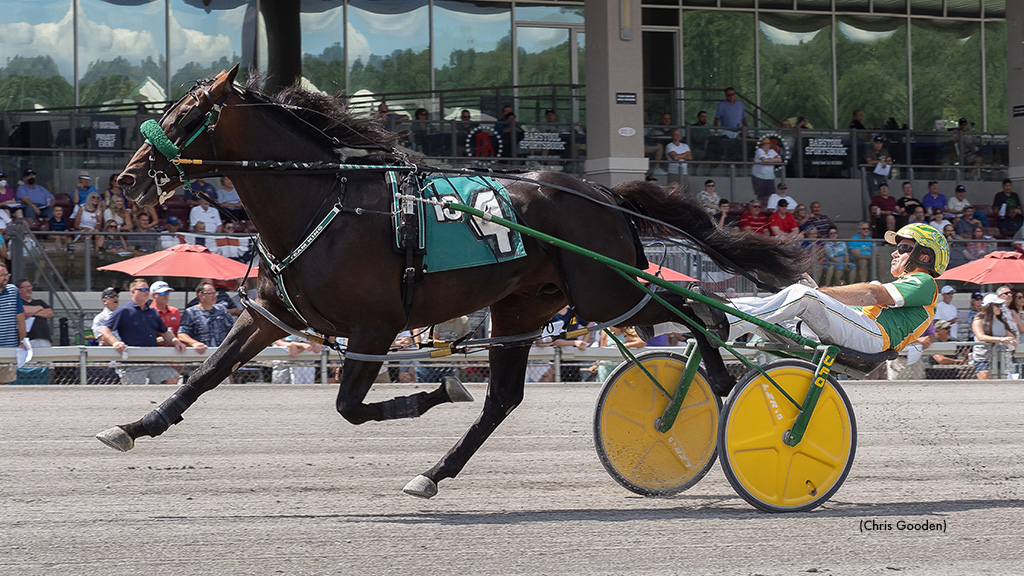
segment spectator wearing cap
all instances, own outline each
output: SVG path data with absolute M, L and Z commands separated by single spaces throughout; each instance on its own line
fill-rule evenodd
M 958 333 L 956 323 L 958 319 L 959 311 L 956 306 L 951 304 L 956 290 L 951 285 L 945 285 L 940 291 L 940 300 L 936 305 L 935 320 L 945 320 L 952 324 L 950 331 L 951 339 L 958 340 Z
M 179 309 L 169 304 L 170 294 L 175 290 L 164 281 L 156 281 L 151 287 L 150 291 L 153 298 L 153 305 L 159 313 L 161 319 L 170 332 L 177 334 L 181 323 L 181 314 Z M 169 346 L 170 344 L 157 339 L 161 346 Z
M 101 328 L 109 319 L 113 313 L 119 306 L 119 291 L 113 287 L 108 287 L 102 291 L 101 300 L 104 307 L 93 319 L 91 329 L 94 336 L 99 342 L 99 337 L 101 333 Z M 111 333 L 115 340 L 120 340 L 120 337 L 116 330 Z
M 884 138 L 881 136 L 875 136 L 872 141 L 872 145 L 865 153 L 865 162 L 869 165 L 870 170 L 867 174 L 867 179 L 869 187 L 869 192 L 872 194 L 879 189 L 880 185 L 886 183 L 893 163 L 893 159 L 884 145 Z
M 23 217 L 22 205 L 15 197 L 15 191 L 10 187 L 6 176 L 4 172 L 0 170 L 0 210 L 0 232 L 5 228 L 2 219 L 6 217 L 6 221 L 10 222 L 12 218 L 19 218 Z
M 1004 315 L 1002 298 L 996 294 L 987 294 L 982 301 L 982 310 L 973 318 L 971 326 L 975 341 L 979 343 L 972 347 L 971 358 L 975 368 L 975 372 L 978 379 L 989 379 L 991 373 L 993 352 L 998 350 L 1003 356 L 1002 361 L 1004 366 L 1008 366 L 1012 351 L 1017 347 L 1017 341 L 1010 323 Z M 1000 344 L 1002 348 L 994 348 L 992 344 Z
M 1002 182 L 1002 187 L 1000 191 L 996 193 L 992 202 L 992 212 L 1001 218 L 1006 215 L 1006 206 L 1021 206 L 1021 200 L 1018 194 L 1013 191 L 1013 183 L 1011 179 L 1005 178 Z
M 98 190 L 91 184 L 91 178 L 88 172 L 84 171 L 77 175 L 77 184 L 70 194 L 73 205 L 78 206 L 84 205 L 89 194 L 95 192 L 98 194 Z
M 22 203 L 25 216 L 31 218 L 48 218 L 52 216 L 52 209 L 55 198 L 45 187 L 36 184 L 37 175 L 33 169 L 29 168 L 23 174 L 23 184 L 19 185 L 16 194 L 16 199 Z
M 769 198 L 765 205 L 765 209 L 767 212 L 771 212 L 777 209 L 778 202 L 782 199 L 786 199 L 790 205 L 796 205 L 792 197 L 788 195 L 788 186 L 783 181 L 776 186 L 776 191 Z
M 955 189 L 954 198 L 948 201 L 946 213 L 952 217 L 959 217 L 963 215 L 965 208 L 972 206 L 972 203 L 966 199 L 966 188 L 962 185 L 957 185 Z
M 775 174 L 774 167 L 782 163 L 782 158 L 772 144 L 771 139 L 764 137 L 759 140 L 759 145 L 755 153 L 751 172 L 751 176 L 754 193 L 763 204 L 767 202 L 775 191 Z M 716 116 L 716 126 L 718 119 Z
M 160 249 L 167 249 L 177 245 L 185 243 L 183 235 L 179 234 L 181 223 L 179 219 L 175 216 L 170 216 L 165 220 L 164 232 L 160 237 Z
M 928 191 L 923 197 L 921 202 L 927 216 L 930 216 L 936 212 L 947 212 L 947 198 L 939 192 L 938 182 L 933 180 L 928 183 Z
M 776 211 L 772 213 L 769 219 L 769 228 L 772 236 L 778 237 L 784 239 L 796 238 L 800 232 L 795 217 L 789 211 L 789 202 L 786 198 L 778 199 Z
M 968 357 L 969 349 L 965 347 L 962 351 L 958 351 L 952 355 L 934 354 L 930 357 L 932 365 L 964 365 L 968 363 Z M 936 341 L 947 342 L 956 340 L 952 333 L 956 326 L 956 321 L 952 322 L 945 320 L 937 320 L 934 323 Z
M 180 352 L 184 352 L 186 347 L 163 323 L 157 310 L 149 305 L 149 284 L 145 279 L 135 278 L 130 285 L 131 302 L 116 309 L 101 329 L 101 342 L 111 346 L 118 352 L 124 353 L 128 346 L 149 347 L 158 347 L 157 337 L 162 337 L 165 342 L 169 342 Z M 126 366 L 119 369 L 122 384 L 145 384 L 147 380 L 151 383 L 176 384 L 179 378 L 178 372 L 169 366 L 161 364 L 148 366 Z M 118 337 L 114 337 L 114 331 L 118 333 Z
M 886 231 L 894 231 L 896 222 L 895 216 L 899 209 L 896 199 L 889 195 L 888 183 L 882 182 L 878 190 L 879 194 L 873 197 L 870 204 L 870 211 L 875 220 L 875 227 L 876 235 L 881 236 Z

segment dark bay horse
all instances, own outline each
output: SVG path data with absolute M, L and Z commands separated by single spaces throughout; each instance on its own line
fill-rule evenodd
M 257 304 L 291 328 L 348 338 L 347 354 L 383 355 L 401 330 L 437 324 L 490 305 L 493 337 L 533 334 L 567 303 L 579 316 L 598 323 L 618 318 L 640 303 L 644 292 L 608 267 L 584 256 L 523 236 L 524 257 L 500 263 L 419 276 L 407 302 L 403 293 L 406 256 L 394 250 L 395 236 L 391 219 L 393 196 L 380 169 L 254 171 L 246 166 L 213 170 L 231 178 L 271 260 L 282 260 L 310 236 L 310 231 L 336 205 L 344 208 L 311 244 L 275 278 L 266 257 L 260 262 Z M 292 87 L 273 97 L 233 84 L 238 66 L 211 79 L 200 81 L 158 122 L 164 136 L 180 150 L 180 158 L 213 161 L 268 160 L 290 162 L 412 166 L 395 147 L 396 137 L 374 120 L 351 117 L 335 99 Z M 636 234 L 671 239 L 680 237 L 679 228 L 702 242 L 719 265 L 733 271 L 746 270 L 767 283 L 789 283 L 807 268 L 799 244 L 784 244 L 762 236 L 718 229 L 699 205 L 656 186 L 639 182 L 620 186 L 609 192 L 562 173 L 538 172 L 503 181 L 517 216 L 525 225 L 631 265 L 642 263 Z M 139 436 L 160 436 L 198 399 L 286 332 L 249 307 L 240 316 L 224 342 L 169 399 L 139 420 L 100 432 L 98 439 L 125 452 Z M 482 410 L 474 424 L 437 464 L 409 483 L 405 492 L 424 497 L 435 495 L 439 480 L 455 477 L 495 428 L 522 401 L 530 340 L 490 347 L 491 377 Z M 458 400 L 458 391 L 444 384 L 436 390 L 371 404 L 363 403 L 382 362 L 345 356 L 336 407 L 343 417 L 354 424 L 422 414 L 437 404 Z M 138 150 L 118 180 L 132 200 L 148 206 L 196 175 L 211 175 L 210 168 L 194 165 L 174 166 L 166 156 L 178 153 L 148 142 Z M 715 392 L 725 394 L 733 384 L 716 349 L 701 336 L 698 340 Z M 644 326 L 675 319 L 672 313 L 652 299 L 622 325 Z M 684 298 L 659 289 L 666 300 L 691 316 Z M 633 216 L 615 209 L 629 206 Z M 652 223 L 637 214 L 657 217 Z

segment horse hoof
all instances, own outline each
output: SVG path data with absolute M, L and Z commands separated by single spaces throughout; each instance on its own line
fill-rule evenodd
M 423 498 L 428 499 L 437 494 L 437 485 L 435 482 L 423 475 L 419 475 L 412 480 L 402 490 L 407 494 Z
M 116 426 L 96 434 L 96 438 L 104 444 L 119 451 L 124 452 L 131 450 L 134 446 L 134 439 L 122 428 Z
M 451 402 L 473 402 L 474 400 L 473 396 L 457 378 L 449 376 L 443 378 L 445 390 L 449 397 Z

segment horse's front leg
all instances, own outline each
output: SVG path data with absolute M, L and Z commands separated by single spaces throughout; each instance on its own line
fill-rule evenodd
M 341 372 L 339 390 L 336 402 L 337 411 L 349 422 L 357 425 L 365 422 L 418 417 L 438 404 L 452 402 L 468 402 L 474 399 L 457 378 L 451 377 L 444 377 L 437 390 L 396 397 L 383 402 L 371 403 L 363 402 L 380 369 L 382 362 L 356 359 L 348 354 L 359 352 L 376 355 L 386 353 L 394 336 L 383 337 L 379 335 L 371 338 L 359 337 L 350 339 L 348 350 Z
M 529 345 L 507 348 L 491 348 L 489 356 L 491 377 L 485 402 L 480 415 L 458 442 L 431 468 L 408 483 L 403 490 L 408 494 L 429 499 L 437 493 L 437 483 L 443 479 L 455 477 L 498 426 L 523 400 L 526 372 L 530 351 Z
M 238 318 L 224 341 L 210 357 L 195 371 L 191 374 L 187 382 L 155 409 L 139 420 L 128 424 L 116 426 L 99 433 L 96 437 L 105 444 L 120 451 L 127 451 L 133 448 L 135 439 L 144 435 L 155 437 L 160 435 L 172 425 L 181 421 L 183 413 L 204 393 L 211 390 L 241 366 L 285 333 L 262 317 L 255 318 L 246 309 Z

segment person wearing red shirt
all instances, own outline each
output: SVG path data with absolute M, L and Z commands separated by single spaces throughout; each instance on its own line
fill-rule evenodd
M 169 305 L 169 301 L 170 293 L 174 290 L 165 281 L 156 281 L 151 288 L 151 293 L 153 296 L 153 304 L 167 328 L 172 334 L 177 334 L 181 321 L 181 314 L 178 308 Z M 164 346 L 168 346 L 171 344 L 161 342 L 160 345 Z
M 759 200 L 755 200 L 748 204 L 748 209 L 741 215 L 740 222 L 740 226 L 741 230 L 765 235 L 770 235 L 768 224 L 768 217 L 761 212 L 761 204 Z
M 777 204 L 776 211 L 768 218 L 768 225 L 772 236 L 784 238 L 796 237 L 799 233 L 799 228 L 793 214 L 789 212 L 788 206 L 789 202 L 785 199 L 779 199 Z
M 881 234 L 885 231 L 895 231 L 895 215 L 901 213 L 896 199 L 889 195 L 888 184 L 882 183 L 878 188 L 879 195 L 873 197 L 870 204 L 870 211 L 875 220 L 875 226 L 876 234 Z M 880 229 L 884 222 L 885 229 Z

